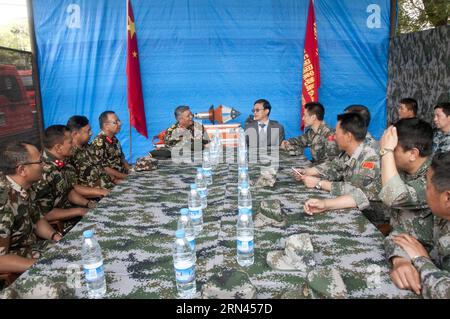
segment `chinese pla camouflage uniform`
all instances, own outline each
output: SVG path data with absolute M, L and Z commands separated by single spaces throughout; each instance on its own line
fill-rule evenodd
M 310 128 L 303 134 L 297 137 L 288 139 L 289 144 L 300 154 L 304 153 L 303 152 L 304 148 L 309 147 L 310 149 L 313 160 L 312 162 L 319 164 L 324 162 L 328 160 L 331 160 L 339 154 L 339 151 L 336 143 L 334 139 L 334 130 L 330 128 L 323 121 L 318 128 L 317 132 L 315 132 Z
M 73 175 L 74 175 L 75 183 L 83 186 L 101 188 L 110 189 L 114 187 L 114 183 L 112 182 L 110 177 L 106 173 L 93 159 L 89 145 L 84 145 L 80 147 L 75 147 L 73 154 L 68 160 L 68 167 Z
M 435 216 L 434 227 L 434 232 L 433 248 L 430 254 L 433 260 L 433 261 L 425 257 L 419 257 L 414 260 L 413 264 L 419 272 L 421 277 L 422 293 L 422 297 L 432 299 L 441 298 L 450 299 L 450 226 L 449 221 Z
M 120 142 L 116 137 L 110 138 L 102 130 L 95 138 L 90 145 L 94 161 L 100 165 L 103 168 L 109 167 L 118 171 L 121 173 L 127 174 L 128 172 L 124 163 L 125 158 L 122 149 Z
M 381 186 L 379 182 L 380 174 L 380 159 L 377 150 L 367 143 L 364 142 L 360 144 L 351 157 L 347 154 L 342 154 L 328 165 L 323 164 L 316 167 L 320 175 L 331 181 L 331 189 L 330 193 L 335 196 L 348 195 L 352 196 L 356 203 L 358 209 L 362 211 L 369 220 L 376 225 L 385 223 L 390 219 L 384 214 L 385 208 L 378 196 Z
M 11 179 L 2 175 L 0 178 L 0 255 L 13 254 L 28 258 L 38 258 L 44 247 L 37 242 L 37 238 L 34 232 L 35 225 L 41 217 L 40 210 L 34 201 L 35 193 L 31 190 L 25 190 Z
M 426 201 L 426 174 L 432 159 L 428 158 L 414 175 L 404 174 L 393 176 L 382 189 L 379 195 L 380 199 L 388 206 L 391 207 L 391 215 L 390 224 L 393 229 L 392 233 L 385 239 L 385 245 L 388 259 L 397 256 L 408 258 L 408 255 L 399 247 L 394 244 L 393 237 L 402 233 L 407 233 L 416 238 L 421 238 L 423 244 L 428 251 L 432 247 L 433 216 Z
M 450 151 L 450 132 L 446 133 L 446 134 L 440 130 L 435 128 L 433 136 L 433 152 L 434 154 L 442 152 L 446 152 Z
M 51 211 L 54 208 L 66 209 L 72 207 L 67 197 L 72 189 L 71 181 L 63 162 L 56 159 L 48 152 L 44 150 L 43 155 L 44 164 L 43 167 L 43 175 L 40 181 L 33 186 L 36 192 L 36 199 L 44 215 Z
M 209 137 L 202 124 L 196 122 L 188 128 L 188 134 L 185 129 L 180 127 L 178 122 L 168 128 L 164 137 L 164 142 L 167 148 L 171 149 L 172 148 L 180 143 L 186 144 L 187 143 L 191 143 L 191 149 L 194 149 L 194 145 L 198 140 L 202 145 L 209 144 Z

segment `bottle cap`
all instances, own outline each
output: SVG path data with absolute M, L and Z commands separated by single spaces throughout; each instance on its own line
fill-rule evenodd
M 185 231 L 184 229 L 181 229 L 177 230 L 175 234 L 176 238 L 184 238 L 185 236 Z
M 180 211 L 181 215 L 188 215 L 189 214 L 189 210 L 186 208 L 182 208 Z
M 93 230 L 87 230 L 83 232 L 83 234 L 84 238 L 89 238 L 93 237 Z

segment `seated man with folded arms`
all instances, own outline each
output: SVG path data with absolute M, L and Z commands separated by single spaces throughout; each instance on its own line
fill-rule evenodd
M 415 236 L 419 233 L 423 234 L 429 232 L 429 237 L 423 243 L 431 245 L 432 237 L 431 233 L 433 218 L 430 210 L 426 202 L 426 173 L 431 162 L 432 144 L 432 126 L 425 121 L 415 118 L 401 120 L 386 130 L 380 142 L 381 170 L 381 176 L 382 188 L 379 196 L 383 203 L 390 208 L 390 227 L 395 233 L 399 229 Z
M 310 188 L 324 189 L 336 197 L 332 199 L 311 199 L 305 202 L 304 207 L 306 213 L 311 215 L 329 210 L 343 209 L 348 208 L 358 208 L 373 224 L 377 225 L 386 223 L 387 219 L 384 213 L 382 204 L 378 197 L 380 189 L 380 183 L 378 182 L 380 175 L 380 161 L 378 152 L 368 144 L 364 143 L 367 131 L 366 121 L 357 113 L 346 113 L 338 115 L 336 128 L 336 141 L 340 149 L 345 152 L 344 161 L 344 169 L 336 172 L 330 171 L 327 175 L 329 179 L 325 180 L 312 176 L 300 176 L 306 186 Z
M 44 133 L 44 149 L 42 157 L 44 162 L 43 169 L 43 176 L 34 187 L 36 191 L 36 199 L 46 220 L 51 221 L 72 220 L 66 224 L 72 227 L 80 218 L 85 215 L 88 209 L 95 207 L 95 202 L 84 197 L 77 192 L 72 186 L 65 162 L 72 154 L 72 137 L 69 129 L 63 125 L 54 125 L 47 128 Z M 82 207 L 73 207 L 75 205 Z
M 0 273 L 21 273 L 27 270 L 39 257 L 47 242 L 38 242 L 38 237 L 46 240 L 59 241 L 62 237 L 42 216 L 39 207 L 35 201 L 35 194 L 31 186 L 42 177 L 42 162 L 40 154 L 36 147 L 25 142 L 12 142 L 5 146 L 1 152 L 2 160 L 0 164 L 0 215 Z
M 315 164 L 320 164 L 328 160 L 331 160 L 339 154 L 339 150 L 334 139 L 334 130 L 327 125 L 324 121 L 325 110 L 322 104 L 318 102 L 310 102 L 305 105 L 304 119 L 305 127 L 308 128 L 305 133 L 297 137 L 282 141 L 281 148 L 286 150 L 295 149 L 302 155 L 304 148 L 309 147 L 312 155 L 312 162 Z
M 120 142 L 116 136 L 121 131 L 121 121 L 114 111 L 104 111 L 99 117 L 99 123 L 101 131 L 94 139 L 90 145 L 94 161 L 100 165 L 111 178 L 115 184 L 119 183 L 126 178 L 129 170 L 129 165 L 126 160 Z
M 74 189 L 82 195 L 88 198 L 101 198 L 109 194 L 109 190 L 115 186 L 110 177 L 98 163 L 94 161 L 89 146 L 89 140 L 92 134 L 88 119 L 84 116 L 76 116 L 71 117 L 67 123 L 67 127 L 70 129 L 74 147 L 72 156 L 67 160 L 68 168 L 72 174 L 73 178 Z
M 427 230 L 422 233 L 416 233 L 417 237 L 404 233 L 391 234 L 385 241 L 386 254 L 392 264 L 391 277 L 395 285 L 401 289 L 408 289 L 429 299 L 441 298 L 450 299 L 450 178 L 450 152 L 435 154 L 427 173 L 426 200 L 434 216 L 433 230 Z M 434 234 L 431 245 L 424 243 L 429 240 L 430 233 Z

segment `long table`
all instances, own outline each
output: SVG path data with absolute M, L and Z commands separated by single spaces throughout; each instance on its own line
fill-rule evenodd
M 291 167 L 309 164 L 305 157 L 292 157 L 280 152 L 279 167 L 275 187 L 251 188 L 254 214 L 263 199 L 279 199 L 288 218 L 287 226 L 282 228 L 270 226 L 255 229 L 255 263 L 249 267 L 240 267 L 236 261 L 237 180 L 237 165 L 231 160 L 214 168 L 213 185 L 209 187 L 208 206 L 204 213 L 204 227 L 197 239 L 197 297 L 201 297 L 201 289 L 212 277 L 226 270 L 232 272 L 238 270 L 245 272 L 256 289 L 256 298 L 279 298 L 284 292 L 294 290 L 304 281 L 307 274 L 300 271 L 280 271 L 271 269 L 266 262 L 267 253 L 274 250 L 283 250 L 286 238 L 293 234 L 309 233 L 314 249 L 314 257 L 317 267 L 332 267 L 339 271 L 347 288 L 347 298 L 415 298 L 413 293 L 395 288 L 389 276 L 389 269 L 384 256 L 383 236 L 357 209 L 336 211 L 309 216 L 303 213 L 303 202 L 312 196 L 325 198 L 330 197 L 326 192 L 308 189 L 291 177 Z M 40 297 L 51 298 L 86 298 L 87 294 L 80 274 L 82 234 L 84 230 L 93 229 L 103 251 L 107 288 L 106 298 L 177 298 L 177 294 L 171 252 L 180 209 L 186 207 L 189 188 L 195 177 L 195 164 L 177 164 L 167 160 L 159 162 L 158 170 L 134 173 L 124 182 L 119 185 L 78 223 L 60 242 L 49 249 L 34 265 L 3 292 L 3 297 L 12 298 Z M 260 173 L 259 165 L 249 164 L 250 179 L 255 182 Z M 373 275 L 377 276 L 376 286 L 368 283 Z

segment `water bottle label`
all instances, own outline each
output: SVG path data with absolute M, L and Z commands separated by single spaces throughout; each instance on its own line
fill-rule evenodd
M 189 246 L 190 244 L 191 249 L 195 251 L 195 239 L 191 239 L 193 240 L 188 240 Z
M 86 280 L 89 281 L 94 281 L 99 278 L 103 276 L 104 276 L 103 263 L 102 261 L 97 263 L 89 265 L 84 265 L 83 268 Z
M 202 198 L 207 196 L 207 188 L 202 188 L 200 189 L 199 187 L 198 192 L 200 197 Z
M 254 247 L 253 246 L 253 240 L 247 241 L 243 241 L 237 240 L 237 248 L 239 252 L 248 253 L 252 251 L 253 251 Z
M 199 221 L 197 220 L 201 219 L 202 215 L 202 210 L 200 209 L 196 210 L 190 210 L 190 216 L 192 221 Z
M 208 177 L 212 175 L 212 173 L 211 169 L 205 169 L 204 167 L 203 172 L 204 176 Z
M 192 266 L 186 269 L 181 269 L 175 268 L 176 277 L 176 281 L 180 283 L 187 283 L 192 281 L 195 277 L 195 268 L 193 264 Z

